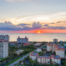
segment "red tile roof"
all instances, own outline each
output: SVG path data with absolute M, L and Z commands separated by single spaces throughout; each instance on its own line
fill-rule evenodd
M 26 43 L 22 46 L 27 46 L 31 43 Z

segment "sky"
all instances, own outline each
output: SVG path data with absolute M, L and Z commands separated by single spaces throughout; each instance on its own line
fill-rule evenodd
M 66 33 L 66 6 L 65 8 L 66 4 L 66 0 L 0 0 L 0 33 L 38 33 L 39 30 L 40 32 L 41 33 Z

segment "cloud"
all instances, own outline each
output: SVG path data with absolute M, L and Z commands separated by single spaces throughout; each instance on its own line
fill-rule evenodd
M 60 29 L 58 30 L 66 29 L 66 27 L 60 26 L 49 26 L 46 28 L 44 29 Z
M 59 21 L 55 23 L 49 23 L 52 24 L 61 23 L 63 21 Z
M 21 27 L 17 26 L 18 25 L 13 25 L 12 23 L 8 21 L 8 23 L 6 20 L 3 24 L 3 22 L 0 23 L 0 30 L 21 30 Z
M 35 21 L 32 25 L 33 28 L 41 28 L 43 26 L 38 22 L 36 23 Z
M 42 25 L 44 26 L 48 26 L 48 24 L 44 24 L 46 25 Z
M 40 15 L 41 14 L 35 15 L 30 16 L 32 15 L 29 16 L 19 17 L 9 18 L 5 19 L 6 22 L 7 20 L 12 22 L 12 23 L 17 24 L 27 22 L 25 23 L 30 22 L 36 22 L 34 21 L 39 22 L 37 21 L 42 22 L 55 22 L 62 21 L 66 21 L 66 12 L 58 12 L 60 13 L 50 14 L 52 15 L 48 14 L 49 15 L 44 14 Z M 16 22 L 17 23 L 15 23 L 15 22 Z
M 19 1 L 23 1 L 21 2 L 25 1 L 29 1 L 27 0 L 5 0 L 7 1 L 12 2 Z
M 61 23 L 61 21 L 56 22 L 59 23 Z
M 30 26 L 30 24 L 27 24 L 21 23 L 16 26 L 26 27 L 24 26 Z
M 35 0 L 7 0 L 5 1 L 12 2 L 35 2 Z
M 54 23 L 49 23 L 52 24 L 56 24 Z
M 12 24 L 9 20 L 8 23 L 6 20 L 3 24 L 3 22 L 0 23 L 0 31 L 27 31 L 39 29 L 57 29 L 62 30 L 66 29 L 66 27 L 62 26 L 50 26 L 47 24 L 42 25 L 40 22 L 35 22 L 31 24 L 19 23 L 21 24 L 16 25 Z

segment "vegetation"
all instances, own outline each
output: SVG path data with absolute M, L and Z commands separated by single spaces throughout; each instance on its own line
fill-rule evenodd
M 63 66 L 66 66 L 66 61 L 62 61 Z
M 43 56 L 44 52 L 39 52 L 39 56 Z
M 23 62 L 24 62 L 24 66 L 59 66 L 59 64 L 41 64 L 36 61 L 37 60 L 34 61 L 29 58 L 29 56 L 26 58 L 25 58 Z M 29 62 L 29 64 L 28 64 L 24 61 L 28 60 Z
M 24 55 L 28 54 L 29 53 L 36 49 L 34 45 L 28 45 L 28 46 L 24 47 L 21 45 L 21 47 L 18 47 L 18 45 L 13 46 L 9 45 L 9 57 L 5 58 L 4 59 L 0 60 L 0 62 L 1 64 L 6 64 L 8 65 L 16 61 L 19 59 Z M 18 55 L 14 52 L 20 49 L 19 48 L 24 49 L 24 51 L 20 53 L 20 55 Z M 21 47 L 22 47 L 22 48 Z
M 25 47 L 28 49 L 36 49 L 34 45 L 32 44 Z

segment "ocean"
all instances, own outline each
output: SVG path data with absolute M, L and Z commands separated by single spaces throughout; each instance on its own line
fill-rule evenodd
M 29 41 L 37 41 L 35 42 L 39 41 L 40 42 L 45 41 L 50 42 L 48 41 L 53 41 L 54 38 L 57 38 L 60 42 L 60 40 L 65 41 L 66 41 L 66 33 L 39 33 L 41 34 L 34 33 L 0 33 L 0 36 L 2 34 L 3 35 L 7 35 L 8 34 L 10 37 L 10 41 L 16 41 L 19 35 L 22 39 L 23 38 L 26 36 L 28 37 Z

